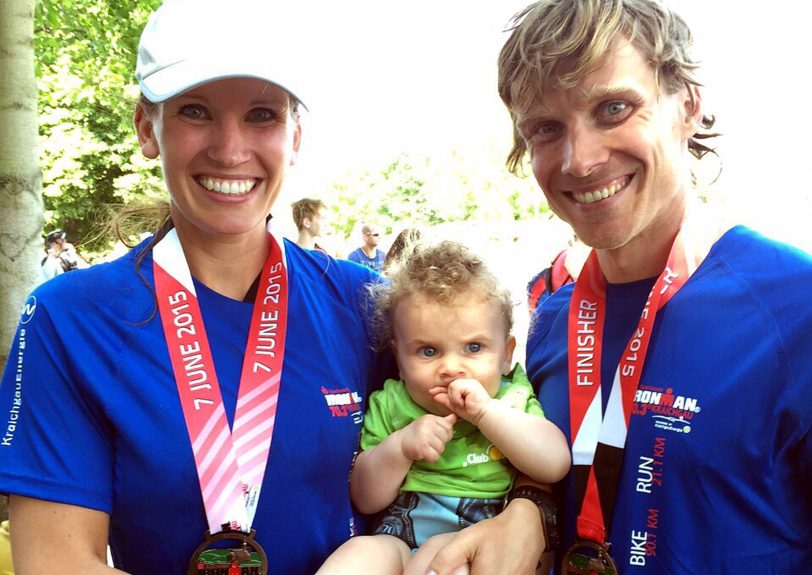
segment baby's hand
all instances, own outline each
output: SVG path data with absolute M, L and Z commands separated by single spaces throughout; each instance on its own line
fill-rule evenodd
M 458 418 L 455 413 L 444 416 L 430 414 L 424 415 L 399 431 L 402 451 L 405 457 L 413 461 L 426 461 L 430 463 L 436 462 L 444 450 L 446 444 L 451 438 L 453 434 L 453 427 Z
M 429 390 L 435 401 L 446 408 L 472 424 L 477 425 L 484 414 L 488 404 L 492 399 L 480 382 L 474 379 L 456 379 L 446 387 L 437 387 Z

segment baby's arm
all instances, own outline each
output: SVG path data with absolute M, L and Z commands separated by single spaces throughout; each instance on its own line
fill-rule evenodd
M 565 437 L 557 426 L 545 418 L 524 412 L 523 408 L 516 408 L 507 401 L 493 399 L 476 379 L 457 379 L 446 388 L 436 388 L 432 390 L 435 400 L 449 408 L 462 418 L 472 423 L 500 450 L 513 466 L 540 483 L 554 483 L 564 477 L 570 468 L 570 451 Z
M 453 427 L 458 418 L 453 413 L 444 417 L 428 414 L 419 418 L 400 430 L 394 432 L 377 445 L 360 453 L 355 462 L 351 476 L 350 487 L 352 501 L 361 512 L 369 514 L 382 510 L 396 498 L 413 461 L 425 460 L 432 463 L 437 461 L 453 434 Z

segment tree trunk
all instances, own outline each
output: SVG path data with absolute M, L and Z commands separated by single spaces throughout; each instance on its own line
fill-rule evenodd
M 36 282 L 42 249 L 43 206 L 41 192 L 41 177 L 37 154 L 37 93 L 34 64 L 34 12 L 36 0 L 1 0 L 0 5 L 0 77 L 3 85 L 0 91 L 0 369 L 4 368 L 8 358 L 8 352 L 25 298 Z

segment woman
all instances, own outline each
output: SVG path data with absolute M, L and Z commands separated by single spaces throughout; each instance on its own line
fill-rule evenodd
M 64 275 L 34 291 L 27 302 L 0 390 L 0 410 L 8 416 L 0 466 L 0 490 L 10 493 L 12 545 L 17 575 L 45 572 L 175 574 L 246 565 L 260 573 L 310 574 L 345 539 L 363 528 L 349 503 L 348 479 L 368 393 L 389 373 L 390 358 L 375 356 L 367 339 L 362 286 L 377 278 L 370 270 L 302 249 L 269 233 L 266 223 L 300 144 L 299 101 L 291 41 L 278 35 L 292 22 L 265 1 L 171 0 L 152 15 L 140 42 L 136 75 L 143 95 L 135 111 L 135 125 L 144 155 L 161 159 L 169 200 L 169 218 L 159 231 L 119 260 Z M 224 552 L 209 551 L 218 535 L 230 535 Z M 109 568 L 104 556 L 108 537 L 116 570 Z

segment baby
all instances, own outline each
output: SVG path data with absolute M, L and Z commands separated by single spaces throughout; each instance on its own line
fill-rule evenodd
M 387 380 L 369 399 L 359 453 L 350 480 L 352 502 L 365 514 L 379 514 L 373 535 L 352 538 L 331 555 L 317 574 L 359 573 L 422 575 L 436 552 L 460 529 L 498 514 L 518 470 L 538 482 L 553 483 L 565 476 L 571 463 L 565 435 L 545 417 L 521 366 L 511 367 L 516 341 L 511 334 L 513 305 L 509 295 L 479 257 L 460 244 L 446 240 L 437 244 L 417 243 L 407 246 L 400 259 L 387 269 L 388 282 L 374 285 L 375 327 L 383 342 L 390 344 L 397 359 L 401 380 Z M 469 573 L 467 566 L 456 571 L 461 575 Z

